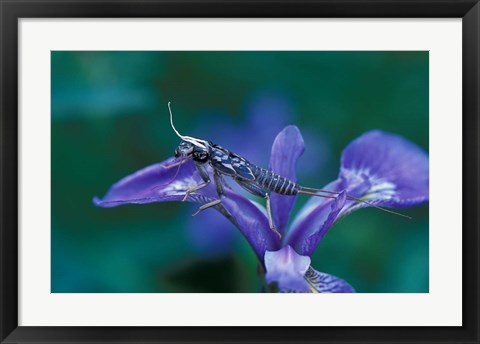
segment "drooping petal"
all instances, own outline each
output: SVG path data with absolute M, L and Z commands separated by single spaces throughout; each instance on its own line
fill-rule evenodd
M 165 168 L 171 165 L 180 162 L 180 159 L 171 158 L 162 162 L 144 168 L 122 179 L 113 185 L 102 199 L 95 197 L 93 201 L 97 206 L 108 208 L 126 204 L 143 204 L 157 202 L 180 201 L 184 198 L 186 190 L 204 182 L 196 171 L 194 164 L 191 160 L 184 162 L 180 167 L 176 166 L 169 168 Z M 204 203 L 211 201 L 217 198 L 215 188 L 212 184 L 191 194 L 187 197 L 186 201 Z
M 264 255 L 267 250 L 275 250 L 279 248 L 280 244 L 280 238 L 270 229 L 266 215 L 251 201 L 240 195 L 233 192 L 228 189 L 225 189 L 225 195 L 221 197 L 223 206 L 233 218 L 235 223 L 254 250 L 259 259 L 260 262 L 264 263 Z
M 280 292 L 309 292 L 311 291 L 309 283 L 305 280 L 305 275 L 311 263 L 310 257 L 304 256 L 297 253 L 291 246 L 288 245 L 277 251 L 269 251 L 265 252 L 265 263 L 266 273 L 265 277 L 268 284 L 276 283 L 277 287 Z
M 286 239 L 286 243 L 294 247 L 301 255 L 311 256 L 320 241 L 337 218 L 342 209 L 345 205 L 347 197 L 346 192 L 342 192 L 335 198 L 326 198 L 320 199 L 320 203 L 316 203 L 309 207 L 304 208 L 292 225 L 292 228 L 289 232 Z
M 340 173 L 339 177 L 345 189 L 350 189 L 362 182 L 369 184 L 369 188 L 364 194 L 353 196 L 360 197 L 374 204 L 398 208 L 414 206 L 427 202 L 429 198 L 429 157 L 420 147 L 400 136 L 375 130 L 364 134 L 350 143 L 342 153 Z M 369 206 L 365 204 L 361 206 Z
M 303 139 L 299 129 L 295 126 L 291 125 L 284 128 L 277 136 L 274 141 L 271 152 L 270 165 L 270 169 L 274 172 L 294 182 L 297 180 L 296 173 L 296 164 L 299 157 L 303 154 L 305 147 Z M 278 231 L 283 234 L 289 218 L 290 213 L 295 202 L 296 196 L 287 196 L 274 193 L 271 193 L 272 216 Z
M 317 271 L 310 266 L 305 275 L 305 277 L 316 292 L 323 293 L 355 293 L 355 289 L 349 284 L 344 280 L 332 275 L 322 272 Z

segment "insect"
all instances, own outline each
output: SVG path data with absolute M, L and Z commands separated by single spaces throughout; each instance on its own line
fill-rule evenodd
M 211 182 L 210 175 L 207 168 L 209 165 L 213 170 L 213 178 L 218 195 L 222 197 L 226 185 L 223 177 L 227 176 L 232 178 L 235 182 L 251 194 L 264 198 L 266 202 L 267 217 L 270 229 L 281 238 L 281 234 L 276 230 L 271 213 L 270 192 L 288 196 L 300 194 L 326 198 L 335 198 L 341 193 L 302 186 L 270 170 L 257 166 L 246 159 L 212 142 L 180 134 L 173 124 L 173 117 L 169 101 L 168 106 L 170 117 L 170 123 L 173 130 L 182 140 L 175 152 L 175 157 L 181 160 L 164 168 L 170 168 L 178 166 L 177 172 L 172 180 L 176 177 L 181 166 L 185 162 L 192 159 L 197 171 L 204 182 L 188 189 L 185 194 L 183 201 L 187 199 L 188 195 L 208 186 Z M 411 217 L 382 208 L 360 199 L 347 195 L 347 199 L 364 203 L 381 210 L 408 218 Z M 202 205 L 192 216 L 196 215 L 203 210 L 220 205 L 222 200 L 220 198 Z

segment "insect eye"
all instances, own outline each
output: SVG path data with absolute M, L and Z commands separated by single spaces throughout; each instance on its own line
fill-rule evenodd
M 175 150 L 175 158 L 181 157 L 180 156 L 181 154 L 178 148 L 178 146 Z
M 194 153 L 195 157 L 198 161 L 206 161 L 208 157 L 208 156 L 207 152 L 202 151 L 198 151 Z

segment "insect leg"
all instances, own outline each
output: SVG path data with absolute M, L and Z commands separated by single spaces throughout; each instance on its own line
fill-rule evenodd
M 277 231 L 278 230 L 274 227 L 273 220 L 271 212 L 270 199 L 269 194 L 267 194 L 265 195 L 266 203 L 267 215 L 269 223 L 270 229 L 276 233 L 279 237 L 281 240 L 282 236 L 281 233 Z
M 224 193 L 224 185 L 225 183 L 221 174 L 220 174 L 216 172 L 214 174 L 214 183 L 215 181 L 216 190 L 219 196 L 223 195 Z
M 222 176 L 218 173 L 214 173 L 214 180 L 216 188 L 216 190 L 219 196 L 223 195 L 224 193 L 224 182 Z M 195 216 L 202 211 L 209 208 L 213 206 L 219 205 L 221 203 L 221 199 L 219 199 L 210 202 L 201 206 L 192 216 Z
M 208 172 L 205 167 L 201 164 L 195 162 L 195 166 L 198 172 L 202 179 L 203 179 L 204 183 L 198 185 L 187 189 L 184 197 L 181 202 L 185 201 L 190 193 L 197 191 L 209 185 L 210 183 L 210 178 Z
M 273 218 L 271 213 L 270 198 L 268 192 L 267 192 L 257 185 L 253 183 L 247 182 L 243 180 L 235 179 L 236 182 L 242 187 L 246 190 L 255 195 L 261 197 L 262 197 L 267 200 L 266 201 L 267 216 L 269 224 L 270 229 L 276 233 L 279 237 L 281 240 L 282 236 L 281 233 L 277 231 L 275 227 L 273 222 Z
M 220 204 L 221 202 L 221 200 L 219 199 L 215 200 L 214 200 L 199 207 L 197 211 L 196 212 L 192 214 L 192 218 L 193 217 L 197 215 L 202 211 Z
M 181 165 L 189 160 L 190 159 L 183 159 L 178 162 L 168 165 L 160 165 L 160 167 L 164 169 L 168 169 Z

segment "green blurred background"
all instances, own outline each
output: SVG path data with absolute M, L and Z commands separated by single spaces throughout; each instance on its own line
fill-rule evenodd
M 256 258 L 244 239 L 230 223 L 209 210 L 192 219 L 196 205 L 181 203 L 160 203 L 145 205 L 129 205 L 108 209 L 97 208 L 91 203 L 94 195 L 102 196 L 115 181 L 139 169 L 170 157 L 179 141 L 169 126 L 166 102 L 172 101 L 176 125 L 182 133 L 209 139 L 242 155 L 258 165 L 267 167 L 270 148 L 276 133 L 287 124 L 296 124 L 304 135 L 307 149 L 298 166 L 299 181 L 306 186 L 321 187 L 337 177 L 341 150 L 352 140 L 368 130 L 379 129 L 400 134 L 428 150 L 428 52 L 105 52 L 55 51 L 51 53 L 52 173 L 51 292 L 260 292 Z M 415 219 L 409 220 L 373 209 L 361 210 L 347 217 L 329 231 L 312 258 L 314 268 L 344 278 L 360 292 L 428 292 L 428 206 L 401 210 Z M 306 201 L 307 197 L 298 197 L 294 212 Z

